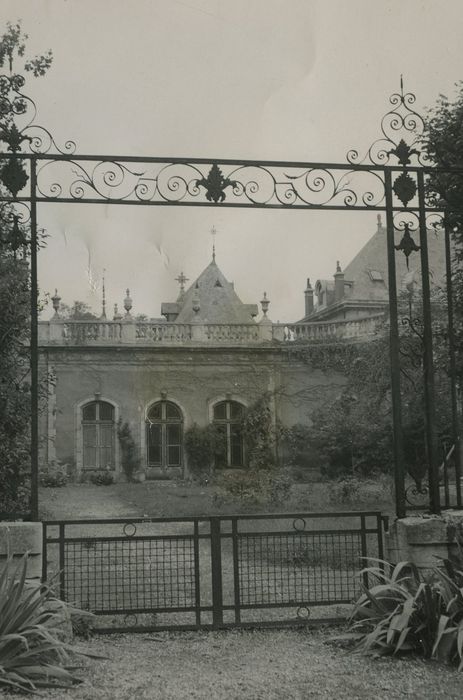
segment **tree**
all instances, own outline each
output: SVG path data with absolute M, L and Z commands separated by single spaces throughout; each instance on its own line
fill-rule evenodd
M 30 415 L 31 409 L 28 346 L 29 340 L 30 310 L 30 274 L 28 256 L 27 233 L 12 205 L 4 202 L 0 207 L 0 306 L 2 310 L 0 317 L 0 511 L 13 512 L 24 512 L 28 510 L 30 493 Z M 14 62 L 24 57 L 27 37 L 21 30 L 21 23 L 7 23 L 6 31 L 0 38 L 0 67 L 10 72 L 0 78 L 0 141 L 7 145 L 10 151 L 12 142 L 18 147 L 20 134 L 15 124 L 15 116 L 26 113 L 28 104 L 26 100 L 17 94 L 11 99 L 12 85 L 23 85 L 24 76 L 13 73 Z M 49 51 L 43 55 L 24 62 L 23 69 L 37 77 L 45 74 L 52 62 L 52 55 Z M 2 166 L 2 174 L 8 166 L 8 162 Z M 0 194 L 6 194 L 3 187 Z
M 0 222 L 1 231 L 0 256 L 0 305 L 2 309 L 0 316 L 0 511 L 23 511 L 28 509 L 28 479 L 30 468 L 30 408 L 29 359 L 26 349 L 29 338 L 29 310 L 30 296 L 28 263 L 26 258 L 18 257 L 8 244 L 8 235 L 11 231 L 11 224 L 3 213 Z
M 61 317 L 67 320 L 72 320 L 76 321 L 81 320 L 96 320 L 98 317 L 91 311 L 91 307 L 87 303 L 77 300 L 70 306 L 64 304 L 60 304 L 59 312 Z
M 452 282 L 455 310 L 455 345 L 457 365 L 457 375 L 460 381 L 463 379 L 463 271 L 462 267 L 463 257 L 463 81 L 457 84 L 457 94 L 452 102 L 442 94 L 433 108 L 429 110 L 424 133 L 424 145 L 429 158 L 439 169 L 430 171 L 427 186 L 429 202 L 444 212 L 446 224 L 451 228 L 454 247 L 454 264 L 452 274 Z M 450 168 L 462 168 L 460 172 L 447 170 Z
M 390 471 L 393 466 L 393 442 L 389 347 L 386 322 L 375 340 L 358 344 L 344 345 L 340 342 L 325 350 L 325 362 L 332 365 L 336 360 L 346 374 L 347 382 L 333 402 L 329 402 L 318 411 L 315 417 L 310 439 L 312 445 L 324 459 L 326 473 L 333 477 L 356 473 L 366 475 L 375 471 Z M 399 312 L 408 322 L 401 332 L 402 426 L 404 437 L 405 461 L 409 474 L 419 483 L 426 475 L 428 458 L 426 453 L 423 368 L 423 348 L 420 323 L 421 311 L 419 302 L 413 304 L 411 319 L 408 301 L 405 294 L 399 300 Z M 434 327 L 436 380 L 436 428 L 441 444 L 449 443 L 451 438 L 449 431 L 451 424 L 449 397 L 448 357 L 445 328 L 442 322 L 444 308 L 438 290 L 434 293 L 435 317 Z

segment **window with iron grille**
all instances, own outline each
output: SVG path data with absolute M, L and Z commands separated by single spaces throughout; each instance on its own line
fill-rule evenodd
M 215 463 L 216 468 L 239 468 L 244 466 L 244 446 L 242 422 L 244 415 L 244 406 L 236 401 L 227 400 L 216 404 L 213 410 L 213 422 L 219 434 L 223 439 L 219 441 L 221 448 L 217 454 L 216 452 Z
M 148 467 L 159 467 L 164 468 L 181 467 L 183 462 L 183 418 L 181 410 L 173 402 L 161 401 L 152 405 L 147 413 L 146 430 L 147 452 Z
M 114 460 L 115 429 L 114 418 L 114 407 L 107 402 L 101 401 L 94 401 L 85 405 L 82 409 L 83 460 L 83 469 L 114 469 L 115 465 Z

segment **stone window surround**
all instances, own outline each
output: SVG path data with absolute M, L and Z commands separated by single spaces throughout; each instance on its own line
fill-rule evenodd
M 116 432 L 116 428 L 120 415 L 119 405 L 114 400 L 102 395 L 96 393 L 75 404 L 75 430 L 76 442 L 75 446 L 76 466 L 77 473 L 81 474 L 84 470 L 83 465 L 83 439 L 82 416 L 82 410 L 85 405 L 97 401 L 101 401 L 106 402 L 113 406 L 114 410 L 114 427 L 115 431 L 114 446 L 114 473 L 116 474 L 121 471 L 119 448 L 119 444 Z

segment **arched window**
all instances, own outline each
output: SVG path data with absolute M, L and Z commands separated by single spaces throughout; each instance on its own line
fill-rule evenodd
M 216 454 L 215 466 L 219 468 L 239 468 L 244 466 L 244 445 L 242 423 L 244 415 L 244 406 L 236 401 L 227 400 L 216 404 L 213 410 L 213 422 L 217 430 L 222 437 L 220 453 Z
M 147 456 L 148 466 L 165 468 L 176 467 L 181 467 L 183 458 L 182 452 L 183 434 L 183 417 L 181 411 L 173 402 L 161 401 L 152 405 L 148 411 L 146 425 Z
M 115 441 L 114 407 L 106 401 L 94 401 L 85 405 L 82 409 L 83 458 L 83 469 L 115 469 L 114 451 Z

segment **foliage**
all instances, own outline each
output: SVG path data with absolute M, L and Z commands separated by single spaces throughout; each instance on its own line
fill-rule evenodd
M 462 137 L 463 113 L 463 82 L 459 81 L 456 85 L 457 90 L 455 98 L 451 102 L 445 95 L 440 95 L 435 106 L 429 110 L 423 137 L 424 145 L 429 158 L 439 169 L 430 169 L 427 181 L 427 194 L 430 204 L 444 212 L 446 222 L 452 232 L 455 260 L 452 272 L 452 281 L 455 309 L 455 342 L 457 354 L 457 373 L 461 381 L 463 377 L 463 270 L 461 264 L 463 260 L 463 172 L 450 172 L 444 169 L 463 166 L 463 141 Z
M 121 459 L 122 467 L 126 476 L 127 481 L 132 481 L 134 472 L 140 469 L 140 459 L 135 441 L 129 424 L 120 418 L 117 425 L 117 435 L 119 442 L 121 453 Z
M 360 478 L 356 476 L 345 476 L 333 482 L 329 487 L 329 501 L 335 505 L 340 504 L 352 506 L 358 505 L 364 503 L 369 504 L 387 501 L 390 494 L 392 486 L 392 481 L 390 476 L 379 473 L 370 475 L 374 478 Z
M 63 303 L 60 304 L 59 312 L 61 319 L 77 321 L 86 320 L 97 320 L 98 317 L 92 312 L 91 307 L 87 303 L 77 300 L 73 302 L 71 307 Z
M 393 463 L 393 442 L 388 327 L 386 321 L 374 339 L 364 343 L 352 344 L 349 348 L 341 342 L 333 344 L 336 352 L 326 349 L 325 367 L 330 365 L 333 356 L 338 368 L 344 370 L 346 382 L 335 399 L 321 407 L 313 417 L 313 426 L 310 432 L 310 445 L 321 454 L 321 471 L 331 478 L 391 471 Z M 415 324 L 404 324 L 401 334 L 402 427 L 404 436 L 404 454 L 408 472 L 419 482 L 427 471 L 427 452 L 426 454 L 423 367 L 423 349 L 419 325 L 421 305 L 415 300 L 412 310 Z M 444 307 L 440 291 L 436 288 L 433 293 L 435 308 L 434 334 L 436 379 L 436 422 L 437 432 L 442 444 L 449 441 L 450 416 L 447 338 L 443 318 Z M 409 296 L 405 294 L 399 298 L 399 314 L 405 319 L 409 314 Z
M 90 474 L 90 482 L 98 486 L 103 486 L 112 485 L 114 482 L 114 478 L 113 473 L 108 470 L 106 471 L 100 471 Z
M 276 428 L 273 415 L 270 404 L 270 396 L 265 394 L 246 410 L 243 422 L 243 435 L 245 443 L 248 467 L 253 470 L 269 469 L 275 466 L 276 440 Z
M 394 654 L 406 652 L 418 653 L 428 658 L 433 657 L 457 662 L 463 670 L 463 590 L 453 578 L 439 568 L 434 569 L 432 577 L 424 578 L 415 565 L 409 562 L 401 562 L 394 567 L 386 562 L 379 562 L 379 566 L 368 567 L 361 572 L 376 580 L 376 584 L 368 588 L 364 586 L 364 592 L 355 604 L 350 623 L 352 628 L 361 632 L 356 650 L 368 654 Z
M 28 354 L 25 350 L 29 336 L 29 303 L 30 297 L 27 260 L 18 258 L 4 243 L 0 248 L 0 303 L 2 310 L 0 317 L 0 511 L 28 511 L 28 483 L 30 467 L 30 394 Z M 4 219 L 0 223 L 3 235 L 10 226 Z
M 40 688 L 65 688 L 81 682 L 66 666 L 70 659 L 69 652 L 74 650 L 63 641 L 63 627 L 69 619 L 70 609 L 66 604 L 56 598 L 49 587 L 43 583 L 40 587 L 29 588 L 26 581 L 27 561 L 26 554 L 15 568 L 12 556 L 8 557 L 0 576 L 0 688 L 33 693 Z
M 68 481 L 68 478 L 66 468 L 57 462 L 53 462 L 39 471 L 39 484 L 43 487 L 62 487 L 66 485 Z
M 319 450 L 315 449 L 312 443 L 312 427 L 302 424 L 295 424 L 289 427 L 285 426 L 281 426 L 278 431 L 279 435 L 280 460 L 290 468 L 296 479 L 302 480 L 307 476 L 307 472 L 312 469 L 321 467 L 321 457 Z
M 188 457 L 188 468 L 191 474 L 199 479 L 203 479 L 210 474 L 214 461 L 215 456 L 221 452 L 221 448 L 223 441 L 223 435 L 220 434 L 215 425 L 211 425 L 199 427 L 196 423 L 186 430 L 184 436 L 184 444 Z
M 274 468 L 264 470 L 252 469 L 227 473 L 219 476 L 215 497 L 216 502 L 238 502 L 245 506 L 278 506 L 287 501 L 291 495 L 292 480 L 290 474 L 287 470 Z

